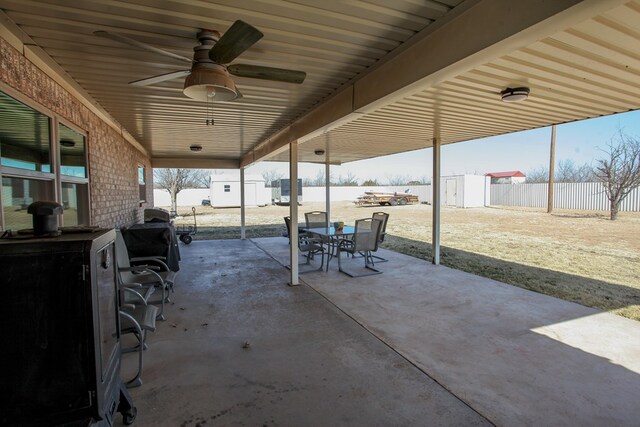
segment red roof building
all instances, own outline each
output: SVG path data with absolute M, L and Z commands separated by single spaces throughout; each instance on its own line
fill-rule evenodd
M 484 175 L 491 178 L 491 184 L 516 184 L 525 182 L 526 176 L 523 172 L 519 171 L 507 171 L 503 172 L 491 172 Z
M 526 176 L 523 172 L 519 171 L 508 171 L 504 172 L 496 172 L 486 173 L 485 176 L 489 176 L 493 178 L 500 178 L 521 177 L 526 177 Z

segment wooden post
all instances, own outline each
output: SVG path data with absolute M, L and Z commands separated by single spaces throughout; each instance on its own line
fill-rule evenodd
M 552 125 L 551 132 L 550 157 L 549 171 L 548 188 L 548 203 L 547 212 L 551 213 L 553 209 L 553 200 L 554 192 L 553 194 L 554 184 L 555 156 L 556 130 L 556 125 Z

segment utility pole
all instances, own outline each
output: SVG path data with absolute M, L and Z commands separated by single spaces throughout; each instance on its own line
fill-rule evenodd
M 549 171 L 548 188 L 548 205 L 547 212 L 551 213 L 553 209 L 553 199 L 554 177 L 555 155 L 556 131 L 556 125 L 552 125 L 551 132 L 550 157 Z

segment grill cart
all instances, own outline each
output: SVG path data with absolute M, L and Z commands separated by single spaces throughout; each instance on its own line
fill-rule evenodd
M 191 236 L 197 233 L 196 208 L 192 207 L 194 221 L 193 225 L 180 225 L 176 226 L 176 234 L 183 243 L 187 245 L 191 243 L 193 239 Z

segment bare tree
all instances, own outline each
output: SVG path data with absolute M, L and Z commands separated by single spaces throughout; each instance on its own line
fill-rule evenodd
M 210 188 L 211 178 L 211 174 L 209 170 L 200 169 L 194 170 L 193 175 L 194 175 L 193 180 L 193 188 Z
M 602 150 L 607 156 L 601 159 L 596 159 L 595 175 L 604 183 L 605 191 L 610 203 L 610 219 L 614 221 L 617 217 L 621 203 L 633 189 L 640 186 L 640 139 L 620 132 L 617 138 L 610 141 L 607 145 L 607 150 Z
M 586 164 L 579 166 L 572 160 L 569 159 L 559 160 L 557 169 L 554 176 L 554 180 L 557 182 L 571 183 L 580 182 L 587 182 L 594 181 L 593 169 L 590 165 Z
M 273 182 L 281 179 L 285 176 L 282 172 L 275 169 L 271 169 L 273 170 L 264 171 L 262 172 L 262 176 L 265 181 L 265 185 L 268 187 L 272 187 L 273 186 Z
M 554 174 L 554 181 L 561 183 L 584 182 L 592 182 L 596 180 L 593 172 L 593 168 L 588 164 L 584 164 L 579 166 L 572 160 L 568 159 L 560 160 Z M 548 167 L 538 167 L 527 172 L 526 177 L 526 183 L 547 183 L 549 180 L 549 171 Z
M 547 167 L 539 167 L 531 170 L 526 173 L 526 183 L 547 183 L 549 179 L 549 171 Z
M 397 186 L 404 185 L 408 182 L 411 181 L 411 178 L 406 176 L 400 175 L 386 175 L 387 185 L 393 186 Z
M 345 176 L 339 175 L 339 176 L 336 183 L 337 186 L 356 186 L 358 185 L 358 181 L 356 176 L 350 171 L 348 171 Z
M 378 179 L 367 179 L 361 184 L 364 186 L 378 186 L 380 185 L 377 180 Z
M 204 178 L 209 176 L 208 171 L 196 169 L 154 169 L 154 187 L 168 191 L 171 198 L 171 211 L 177 211 L 177 194 L 185 188 L 201 188 Z
M 315 177 L 315 178 L 309 180 L 309 186 L 318 186 L 318 187 L 327 185 L 326 184 L 325 173 L 324 169 L 318 171 Z M 335 185 L 335 183 L 333 180 L 333 175 L 330 175 L 330 185 Z

